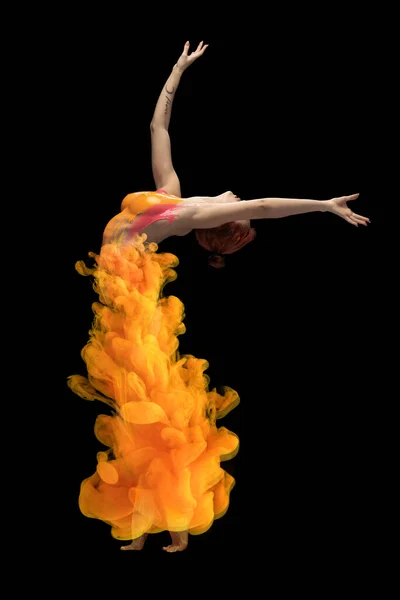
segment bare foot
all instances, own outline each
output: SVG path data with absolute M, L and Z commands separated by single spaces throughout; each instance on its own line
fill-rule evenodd
M 172 544 L 162 549 L 168 552 L 176 552 L 185 550 L 188 544 L 188 531 L 182 532 L 170 532 Z
M 146 540 L 147 534 L 144 534 L 138 538 L 134 539 L 129 545 L 123 546 L 120 547 L 120 550 L 140 550 L 143 548 L 145 540 Z

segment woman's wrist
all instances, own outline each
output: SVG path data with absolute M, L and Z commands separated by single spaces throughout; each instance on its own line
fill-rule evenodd
M 185 69 L 181 67 L 179 67 L 177 63 L 173 66 L 172 72 L 176 73 L 180 76 L 182 75 Z
M 332 208 L 331 204 L 331 200 L 323 200 L 325 201 L 320 201 L 321 208 L 321 212 L 331 212 Z

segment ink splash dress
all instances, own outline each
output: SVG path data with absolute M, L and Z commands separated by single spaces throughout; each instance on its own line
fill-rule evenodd
M 101 520 L 110 525 L 112 537 L 121 540 L 135 539 L 145 533 L 188 531 L 192 534 L 200 534 L 209 529 L 215 519 L 223 516 L 228 508 L 230 491 L 235 483 L 233 477 L 221 468 L 221 461 L 231 459 L 238 451 L 239 441 L 237 436 L 224 427 L 217 427 L 216 422 L 240 403 L 237 391 L 225 386 L 221 394 L 208 388 L 210 379 L 205 373 L 209 366 L 207 361 L 189 354 L 180 356 L 178 336 L 185 333 L 184 306 L 177 297 L 164 295 L 164 285 L 176 279 L 177 256 L 169 253 L 159 253 L 157 243 L 146 243 L 146 234 L 140 233 L 151 222 L 167 218 L 168 223 L 175 218 L 177 206 L 182 200 L 159 191 L 130 194 L 130 212 L 127 220 L 118 214 L 106 227 L 100 254 L 88 253 L 95 265 L 88 267 L 82 260 L 75 264 L 78 273 L 91 277 L 99 300 L 93 304 L 94 318 L 88 340 L 81 353 L 87 369 L 87 376 L 73 375 L 68 378 L 68 384 L 74 393 L 88 400 L 98 400 L 108 405 L 110 414 L 98 415 L 95 425 L 95 435 L 104 448 L 97 453 L 97 465 L 94 473 L 82 482 L 79 497 L 79 508 L 85 516 Z

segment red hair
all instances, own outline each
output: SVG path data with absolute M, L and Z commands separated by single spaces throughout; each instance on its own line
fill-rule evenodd
M 225 266 L 225 260 L 222 255 L 230 254 L 236 252 L 254 239 L 256 235 L 255 229 L 251 227 L 249 221 L 233 221 L 214 228 L 204 229 L 196 229 L 195 233 L 198 243 L 205 249 L 213 253 L 208 257 L 208 264 L 216 268 L 221 268 Z

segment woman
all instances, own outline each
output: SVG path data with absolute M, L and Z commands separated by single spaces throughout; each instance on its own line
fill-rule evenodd
M 173 235 L 183 236 L 195 230 L 198 241 L 206 248 L 214 251 L 221 248 L 223 253 L 227 254 L 240 248 L 245 244 L 232 243 L 233 233 L 241 233 L 241 241 L 247 243 L 255 238 L 255 231 L 250 228 L 250 219 L 279 218 L 309 212 L 332 212 L 354 225 L 367 225 L 369 219 L 355 213 L 347 206 L 347 202 L 358 198 L 359 193 L 323 201 L 281 198 L 264 198 L 243 202 L 230 191 L 214 197 L 199 196 L 186 198 L 181 198 L 180 182 L 173 166 L 171 154 L 171 145 L 168 130 L 174 98 L 182 75 L 189 65 L 203 55 L 208 46 L 201 42 L 196 51 L 189 55 L 189 42 L 186 42 L 183 52 L 166 82 L 159 97 L 151 124 L 152 158 L 152 168 L 157 192 L 169 197 L 163 199 L 152 193 L 136 193 L 127 195 L 122 202 L 120 213 L 109 222 L 104 233 L 103 243 L 107 243 L 118 235 L 124 237 L 126 242 L 134 233 L 146 233 L 148 242 L 158 243 Z M 149 208 L 146 217 L 133 223 L 138 214 L 142 215 Z M 213 266 L 222 266 L 220 257 L 216 262 L 212 262 Z
M 96 473 L 82 483 L 79 501 L 81 510 L 87 516 L 103 520 L 112 526 L 112 535 L 117 539 L 133 541 L 121 550 L 141 550 L 148 534 L 166 530 L 170 532 L 172 543 L 164 548 L 167 552 L 183 551 L 188 545 L 188 533 L 201 534 L 226 512 L 234 479 L 220 467 L 220 461 L 232 458 L 238 450 L 238 437 L 224 427 L 216 428 L 216 420 L 223 417 L 239 403 L 239 395 L 226 385 L 223 394 L 208 390 L 207 362 L 190 355 L 179 356 L 177 337 L 186 331 L 183 323 L 184 307 L 176 297 L 163 295 L 164 285 L 176 277 L 177 257 L 167 253 L 157 253 L 157 244 L 173 235 L 183 236 L 194 230 L 200 244 L 214 253 L 209 264 L 223 266 L 220 253 L 228 254 L 237 250 L 254 238 L 255 233 L 250 224 L 251 219 L 278 218 L 315 211 L 332 212 L 354 225 L 366 225 L 369 220 L 347 208 L 347 202 L 357 198 L 358 194 L 323 201 L 294 199 L 262 198 L 243 202 L 229 191 L 217 196 L 181 198 L 180 183 L 172 163 L 168 130 L 174 97 L 183 73 L 208 47 L 201 42 L 195 52 L 190 55 L 188 41 L 158 99 L 151 125 L 153 175 L 157 192 L 134 192 L 123 199 L 120 213 L 106 225 L 100 256 L 93 255 L 96 265 L 91 269 L 81 262 L 76 265 L 80 274 L 93 275 L 100 302 L 94 304 L 95 318 L 89 342 L 81 352 L 88 369 L 88 378 L 75 375 L 69 378 L 70 388 L 85 399 L 99 399 L 113 408 L 113 415 L 100 415 L 96 422 L 95 435 L 109 450 L 98 452 Z

